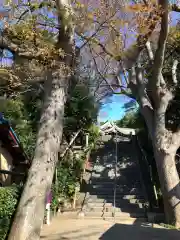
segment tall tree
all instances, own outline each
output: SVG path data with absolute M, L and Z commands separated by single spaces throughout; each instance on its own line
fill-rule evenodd
M 102 66 L 108 65 L 107 60 L 111 59 L 109 66 L 108 76 L 111 70 L 111 78 L 104 74 L 106 83 L 108 83 L 108 91 L 116 93 L 116 87 L 120 88 L 121 92 L 135 99 L 139 104 L 141 113 L 145 119 L 152 142 L 164 201 L 165 211 L 167 221 L 176 224 L 179 228 L 180 224 L 180 206 L 179 202 L 180 196 L 180 191 L 179 178 L 175 163 L 175 154 L 180 145 L 180 131 L 178 126 L 174 131 L 167 128 L 165 119 L 169 103 L 173 100 L 176 89 L 178 85 L 178 80 L 176 72 L 178 63 L 177 59 L 173 59 L 171 67 L 172 70 L 171 81 L 165 77 L 163 69 L 168 36 L 169 32 L 169 21 L 170 11 L 180 12 L 180 8 L 178 2 L 171 5 L 168 0 L 161 0 L 157 1 L 133 1 L 129 4 L 122 5 L 120 9 L 119 2 L 113 1 L 113 7 L 110 6 L 107 1 L 101 1 L 100 6 L 103 16 L 99 11 L 86 8 L 95 26 L 95 30 L 89 37 L 78 34 L 84 39 L 85 43 L 91 43 L 91 49 L 93 45 L 92 59 L 95 59 L 94 66 L 100 74 L 103 74 Z M 148 54 L 148 62 L 149 68 L 148 73 L 142 57 L 146 50 Z M 157 48 L 153 50 L 149 40 L 153 38 L 155 32 Z M 132 31 L 137 34 L 137 38 L 131 39 L 127 36 L 131 34 Z M 136 41 L 134 45 L 128 48 L 127 45 L 131 45 L 132 40 Z M 123 11 L 125 16 L 121 16 Z M 122 28 L 124 32 L 118 30 Z M 107 62 L 102 64 L 103 60 Z M 113 79 L 117 80 L 114 83 Z M 124 75 L 123 79 L 120 78 Z
M 23 191 L 21 198 L 9 236 L 8 240 L 15 239 L 21 240 L 30 239 L 39 239 L 41 226 L 43 221 L 44 213 L 44 206 L 46 194 L 51 186 L 54 170 L 58 157 L 58 153 L 63 131 L 64 105 L 66 101 L 70 76 L 70 69 L 72 69 L 75 55 L 74 36 L 74 26 L 72 20 L 72 8 L 69 1 L 64 1 L 58 0 L 56 1 L 43 1 L 39 3 L 25 3 L 21 2 L 17 5 L 11 4 L 11 15 L 14 14 L 11 19 L 11 26 L 7 21 L 0 37 L 0 49 L 10 51 L 13 55 L 15 60 L 26 61 L 30 61 L 37 66 L 41 66 L 41 77 L 45 80 L 44 91 L 44 101 L 40 119 L 36 145 L 34 156 L 26 184 Z M 50 9 L 56 15 L 58 29 L 55 44 L 49 44 L 49 40 L 44 38 L 41 26 L 46 23 L 46 18 L 41 12 L 44 7 L 46 12 Z M 25 23 L 21 21 L 25 19 Z

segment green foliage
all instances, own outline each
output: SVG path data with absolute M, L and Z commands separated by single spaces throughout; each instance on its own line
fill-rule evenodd
M 0 190 L 0 238 L 1 240 L 5 239 L 7 233 L 9 229 L 11 220 L 16 209 L 17 203 L 18 203 L 18 199 L 20 195 L 21 190 L 20 187 L 18 187 L 14 185 L 15 186 L 7 187 L 1 187 Z
M 77 85 L 72 92 L 70 101 L 67 102 L 65 110 L 65 130 L 66 134 L 70 135 L 75 132 L 79 129 L 86 129 L 90 127 L 92 123 L 93 123 L 97 120 L 97 116 L 99 108 L 99 104 L 96 104 L 94 96 L 91 95 L 89 91 L 89 87 L 85 85 L 82 84 L 81 86 Z
M 59 204 L 59 201 L 63 202 L 66 200 L 72 201 L 74 196 L 75 190 L 76 187 L 80 188 L 79 187 L 84 165 L 85 159 L 86 161 L 86 156 L 88 151 L 93 149 L 96 148 L 96 143 L 98 139 L 99 135 L 99 129 L 95 124 L 91 124 L 87 130 L 85 131 L 90 134 L 89 135 L 89 146 L 86 150 L 86 147 L 82 152 L 78 153 L 78 157 L 74 155 L 71 157 L 67 155 L 63 162 L 59 163 L 57 167 L 57 174 L 55 182 L 52 187 L 53 197 L 52 206 L 53 210 L 56 210 Z
M 87 130 L 87 131 L 89 134 L 89 142 L 90 148 L 93 148 L 93 150 L 96 146 L 96 142 L 98 141 L 99 135 L 99 127 L 94 124 L 91 124 Z
M 140 111 L 131 111 L 133 112 L 129 112 L 120 120 L 116 121 L 117 126 L 122 127 L 132 128 L 139 129 L 143 129 L 145 126 L 143 118 L 139 112 Z
M 75 188 L 79 186 L 80 178 L 81 178 L 81 174 L 83 170 L 83 165 L 85 158 L 84 154 L 83 156 L 80 156 L 80 158 L 76 159 L 75 158 L 70 161 L 65 161 L 61 163 L 57 166 L 57 174 L 55 182 L 52 187 L 53 198 L 52 203 L 52 210 L 56 210 L 59 204 L 59 202 L 63 202 L 66 200 L 72 201 L 74 196 L 75 190 Z
M 12 125 L 20 141 L 28 156 L 32 159 L 36 141 L 37 125 L 40 118 L 40 113 L 42 106 L 42 94 L 38 94 L 30 92 L 20 97 L 13 99 L 7 100 L 5 105 L 1 111 L 3 111 L 6 119 L 8 119 Z M 66 136 L 70 136 L 80 129 L 80 128 L 85 130 L 89 128 L 92 123 L 96 121 L 99 107 L 95 102 L 94 97 L 89 94 L 88 86 L 83 85 L 81 86 L 76 86 L 72 92 L 70 101 L 67 102 L 65 109 L 65 120 L 64 133 Z
M 18 194 L 18 190 L 16 188 L 12 187 L 1 187 L 0 190 L 0 218 L 11 218 L 12 215 L 15 209 L 15 207 L 17 203 Z

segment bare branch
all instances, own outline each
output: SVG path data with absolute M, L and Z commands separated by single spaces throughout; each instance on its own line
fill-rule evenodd
M 101 29 L 103 26 L 105 24 L 112 18 L 115 16 L 116 12 L 116 10 L 113 14 L 103 21 L 104 22 L 99 23 L 99 25 L 95 32 L 91 35 L 81 47 L 82 48 L 86 46 L 88 42 L 89 43 L 90 42 L 92 38 L 94 38 Z M 83 37 L 80 35 L 82 34 L 76 31 L 77 34 L 81 37 Z M 84 35 L 83 38 L 84 40 Z
M 113 93 L 114 93 L 114 91 L 113 87 L 109 84 L 107 80 L 101 73 L 98 68 L 95 58 L 94 58 L 92 49 L 90 45 L 89 43 L 89 45 L 90 50 L 93 60 L 93 61 L 97 71 L 100 76 L 107 84 Z
M 102 82 L 105 80 L 103 79 L 100 81 L 99 79 L 98 84 L 94 92 L 94 96 L 95 95 L 97 91 L 98 91 L 100 86 L 102 86 Z M 105 63 L 105 67 L 102 74 L 104 74 L 106 71 L 108 67 L 108 63 L 107 65 L 104 59 L 103 59 Z
M 147 41 L 146 46 L 146 47 L 148 54 L 150 60 L 152 65 L 153 65 L 154 55 L 152 50 L 151 45 L 149 41 Z M 165 84 L 164 78 L 161 71 L 160 76 L 161 80 L 160 80 L 162 85 L 166 85 Z
M 86 40 L 89 44 L 91 42 L 96 44 L 101 47 L 102 50 L 108 55 L 114 59 L 116 59 L 116 56 L 105 47 L 101 42 L 96 39 L 91 37 L 92 36 L 88 37 L 87 37 L 81 33 L 79 33 L 79 35 L 82 39 Z
M 122 73 L 123 73 L 126 84 L 128 85 L 129 81 L 127 76 L 126 71 L 124 67 L 122 60 L 120 64 L 122 68 Z
M 140 105 L 140 110 L 146 122 L 147 126 L 149 130 L 149 133 L 152 138 L 153 134 L 153 129 L 154 125 L 153 118 L 153 108 L 150 100 L 146 92 L 145 85 L 143 77 L 144 77 L 143 74 L 141 66 L 138 65 L 135 70 L 135 67 L 132 68 L 130 78 L 131 78 L 130 81 L 131 85 L 133 82 L 135 89 L 137 98 Z
M 166 44 L 167 39 L 169 30 L 169 25 L 168 21 L 169 19 L 168 4 L 168 0 L 163 0 L 159 1 L 161 2 L 163 14 L 162 13 L 161 27 L 159 39 L 158 44 L 158 48 L 156 51 L 154 59 L 153 75 L 152 82 L 153 80 L 153 85 L 160 86 L 161 82 L 161 74 L 163 66 Z
M 61 155 L 61 159 L 62 158 L 66 155 L 67 152 L 71 147 L 77 137 L 81 131 L 81 130 L 82 129 L 78 130 L 74 136 L 72 138 L 70 142 L 64 151 Z
M 45 1 L 47 2 L 44 1 L 39 3 L 38 7 L 36 2 L 35 4 L 31 3 L 31 0 L 30 2 L 29 0 L 27 4 L 21 4 L 22 7 L 27 7 L 27 9 L 26 9 L 22 12 L 18 18 L 17 23 L 18 23 L 26 17 L 26 15 L 30 12 L 28 11 L 32 12 L 36 11 L 38 9 L 42 9 L 44 7 L 49 7 L 56 8 L 56 6 L 54 2 L 54 1 L 49 2 Z M 17 4 L 16 8 L 20 7 Z
M 150 41 L 147 41 L 146 43 L 146 47 L 147 51 L 150 61 L 153 61 L 154 60 L 154 56 L 151 46 Z
M 176 73 L 178 62 L 177 60 L 174 60 L 172 68 L 172 79 L 174 84 L 177 84 L 177 77 Z
M 95 66 L 98 73 L 102 79 L 102 81 L 100 81 L 95 91 L 96 93 L 99 87 L 108 86 L 113 94 L 123 94 L 131 98 L 133 98 L 133 95 L 125 90 L 121 83 L 122 81 L 120 80 L 120 76 L 116 76 L 117 82 L 119 84 L 110 84 L 106 78 L 99 70 L 95 59 L 93 55 L 93 51 L 90 45 L 89 43 L 89 46 L 90 50 Z M 112 87 L 119 88 L 120 88 L 120 92 L 115 92 L 114 88 Z M 105 83 L 107 84 L 102 84 L 103 81 L 107 82 Z M 104 69 L 104 71 L 107 67 L 107 64 Z

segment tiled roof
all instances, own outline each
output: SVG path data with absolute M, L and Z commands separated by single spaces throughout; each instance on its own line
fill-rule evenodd
M 113 123 L 115 122 L 107 122 L 101 126 L 100 127 L 100 132 L 101 134 L 114 133 L 119 132 L 119 133 L 124 135 L 128 135 L 133 134 L 131 135 L 136 135 L 136 130 L 131 128 L 120 128 L 115 124 Z

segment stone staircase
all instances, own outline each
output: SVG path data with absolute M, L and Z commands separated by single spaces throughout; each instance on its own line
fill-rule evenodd
M 102 148 L 92 157 L 92 168 L 87 170 L 90 174 L 89 182 L 86 195 L 84 209 L 86 219 L 87 218 L 119 219 L 123 219 L 132 218 L 138 219 L 145 220 L 146 214 L 145 203 L 146 205 L 145 194 L 142 185 L 140 171 L 137 159 L 135 150 L 132 142 L 121 142 L 118 144 L 117 159 L 118 165 L 117 163 L 116 178 L 115 175 L 115 145 L 112 140 L 107 142 L 109 143 L 104 143 Z

